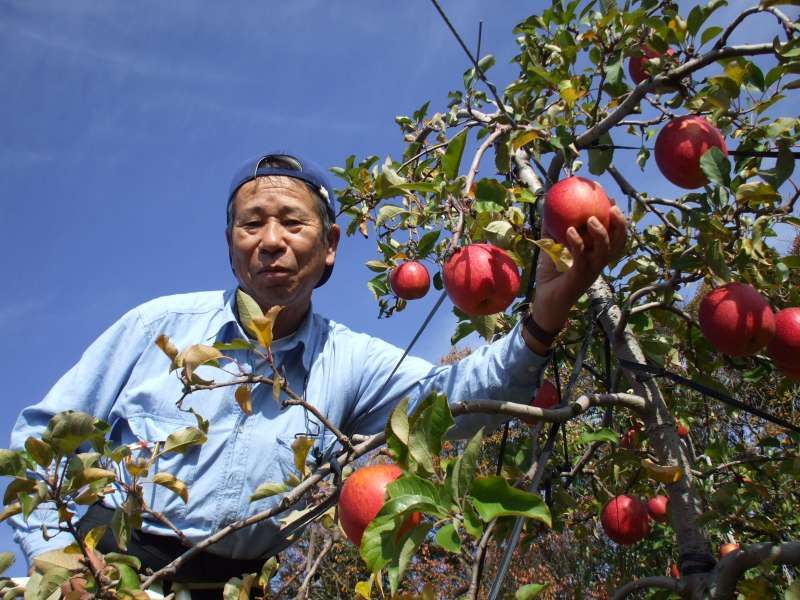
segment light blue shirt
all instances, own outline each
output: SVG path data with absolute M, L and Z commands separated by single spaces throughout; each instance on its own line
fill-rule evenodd
M 304 396 L 345 433 L 371 434 L 382 430 L 393 406 L 407 396 L 411 407 L 433 390 L 444 392 L 451 401 L 491 398 L 528 403 L 547 359 L 529 351 L 517 327 L 500 340 L 480 348 L 453 366 L 436 366 L 420 358 L 407 357 L 385 387 L 386 381 L 403 351 L 379 339 L 353 331 L 310 311 L 293 335 L 275 341 L 271 349 L 292 390 Z M 90 413 L 112 424 L 111 437 L 116 443 L 159 442 L 181 427 L 197 425 L 194 416 L 175 407 L 183 388 L 175 372 L 169 373 L 169 360 L 153 341 L 164 332 L 180 350 L 193 343 L 211 344 L 246 337 L 235 315 L 235 291 L 214 291 L 161 297 L 133 309 L 107 330 L 86 350 L 79 362 L 62 377 L 41 402 L 22 411 L 12 433 L 12 448 L 21 449 L 28 436 L 40 436 L 50 418 L 57 412 L 72 409 Z M 273 398 L 271 387 L 261 385 L 252 390 L 253 415 L 246 415 L 234 400 L 234 386 L 192 393 L 184 402 L 210 421 L 208 442 L 183 454 L 170 453 L 160 458 L 151 473 L 169 471 L 190 486 L 189 503 L 159 485 L 145 484 L 145 500 L 152 509 L 163 513 L 193 541 L 199 541 L 227 524 L 275 505 L 280 495 L 250 503 L 248 498 L 261 482 L 281 482 L 294 471 L 291 444 L 297 435 L 319 434 L 317 444 L 322 451 L 334 449 L 336 441 L 301 406 L 282 408 Z M 39 527 L 44 522 L 56 526 L 55 511 L 40 507 L 24 522 L 19 514 L 10 521 L 27 558 L 64 546 L 72 542 L 64 532 L 45 542 Z M 269 546 L 280 523 L 267 521 L 233 533 L 211 548 L 212 552 L 236 558 L 258 558 Z M 502 419 L 478 415 L 460 418 L 452 435 L 464 437 L 482 425 L 496 425 Z M 249 370 L 258 363 L 252 351 L 227 351 Z M 173 535 L 163 524 L 145 519 L 142 529 L 153 534 Z M 199 375 L 222 381 L 221 371 L 201 366 Z M 117 506 L 121 498 L 109 495 L 104 503 Z M 263 373 L 271 377 L 270 366 Z

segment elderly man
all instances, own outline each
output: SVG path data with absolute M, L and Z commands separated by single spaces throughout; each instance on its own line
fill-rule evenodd
M 276 304 L 283 307 L 274 325 L 273 355 L 291 387 L 346 433 L 372 433 L 382 429 L 393 406 L 406 396 L 413 405 L 434 389 L 454 400 L 488 398 L 514 400 L 529 398 L 547 361 L 551 341 L 565 321 L 569 309 L 626 240 L 624 218 L 615 206 L 609 232 L 595 219 L 588 220 L 593 249 L 584 251 L 583 239 L 573 228 L 569 233 L 575 266 L 559 275 L 546 260 L 540 264 L 535 302 L 527 319 L 499 341 L 483 347 L 454 365 L 438 366 L 410 357 L 391 375 L 402 351 L 382 341 L 353 331 L 311 311 L 312 291 L 328 279 L 334 265 L 341 230 L 334 222 L 333 194 L 320 169 L 297 155 L 271 154 L 251 159 L 234 175 L 228 198 L 226 234 L 231 264 L 239 285 L 236 291 L 193 293 L 156 299 L 131 310 L 97 339 L 41 402 L 22 411 L 12 434 L 12 446 L 20 449 L 29 435 L 40 436 L 52 414 L 69 409 L 91 413 L 109 423 L 115 443 L 157 442 L 180 427 L 196 424 L 193 416 L 175 407 L 183 389 L 154 340 L 164 333 L 180 348 L 196 343 L 224 342 L 247 336 L 238 310 L 247 294 L 265 311 Z M 186 402 L 211 422 L 207 443 L 184 454 L 169 454 L 159 458 L 155 471 L 169 471 L 191 487 L 188 504 L 160 486 L 146 486 L 145 500 L 150 508 L 163 514 L 194 543 L 225 526 L 278 501 L 275 497 L 249 503 L 249 496 L 261 482 L 283 481 L 293 465 L 291 443 L 297 434 L 315 437 L 318 457 L 334 446 L 332 435 L 301 407 L 281 408 L 262 385 L 254 387 L 251 414 L 244 413 L 234 399 L 234 388 L 226 387 L 192 394 Z M 259 558 L 276 544 L 277 523 L 266 521 L 231 534 L 187 564 L 175 578 L 218 581 L 261 568 Z M 138 555 L 146 567 L 158 569 L 186 550 L 166 524 L 146 517 L 141 531 L 135 533 L 128 552 Z M 64 533 L 44 538 L 41 526 L 56 528 L 54 511 L 39 509 L 27 521 L 14 517 L 15 536 L 29 559 L 71 543 Z M 80 522 L 81 532 L 109 521 L 122 498 L 112 495 L 90 509 Z M 251 351 L 236 350 L 233 357 L 249 368 L 259 368 Z M 116 548 L 109 532 L 98 547 L 105 552 Z M 475 425 L 462 418 L 458 426 L 464 433 Z

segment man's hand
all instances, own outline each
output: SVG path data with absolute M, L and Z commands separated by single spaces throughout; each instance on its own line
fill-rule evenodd
M 544 253 L 540 253 L 536 273 L 536 290 L 535 299 L 531 310 L 534 321 L 544 330 L 550 332 L 557 332 L 563 327 L 570 309 L 595 280 L 611 260 L 619 257 L 625 248 L 627 233 L 625 217 L 617 206 L 613 206 L 610 212 L 610 221 L 608 230 L 594 217 L 590 217 L 587 222 L 588 235 L 591 239 L 591 248 L 588 248 L 583 239 L 573 226 L 567 230 L 567 245 L 573 258 L 573 266 L 568 270 L 559 274 L 552 260 Z M 539 352 L 548 351 L 540 344 L 532 346 L 526 335 L 526 341 L 533 351 Z

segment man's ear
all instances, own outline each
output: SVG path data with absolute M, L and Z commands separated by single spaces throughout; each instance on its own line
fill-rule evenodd
M 326 259 L 325 261 L 327 266 L 332 266 L 334 263 L 339 241 L 340 241 L 340 229 L 337 224 L 333 224 L 330 229 L 327 235 L 327 239 L 328 247 L 326 253 Z

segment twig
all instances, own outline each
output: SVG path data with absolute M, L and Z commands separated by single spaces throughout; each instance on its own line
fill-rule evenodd
M 487 526 L 476 550 L 476 557 L 473 566 L 472 575 L 469 588 L 466 593 L 467 598 L 471 600 L 478 600 L 479 585 L 488 544 L 497 520 L 492 520 Z
M 613 164 L 608 166 L 607 170 L 612 176 L 623 192 L 628 196 L 643 203 L 645 207 L 656 215 L 668 229 L 672 230 L 678 237 L 683 233 L 673 224 L 657 209 L 650 205 L 649 200 L 635 190 L 632 186 L 616 168 Z
M 310 584 L 313 578 L 320 566 L 322 561 L 331 549 L 333 544 L 333 537 L 326 534 L 324 543 L 315 560 L 308 570 L 302 583 L 296 595 L 296 599 L 298 600 L 307 598 Z
M 762 11 L 761 6 L 755 6 L 747 9 L 738 14 L 735 19 L 731 22 L 714 45 L 714 49 L 718 50 L 722 48 L 727 44 L 727 40 L 739 24 L 746 18 L 751 15 Z
M 142 511 L 143 514 L 147 514 L 160 521 L 174 532 L 183 544 L 189 547 L 194 546 L 194 543 L 178 528 L 163 514 L 148 508 L 144 508 Z

